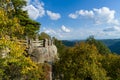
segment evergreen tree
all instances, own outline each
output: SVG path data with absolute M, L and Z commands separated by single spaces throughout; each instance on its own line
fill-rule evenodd
M 90 36 L 86 41 L 87 43 L 91 45 L 95 45 L 100 54 L 107 54 L 111 53 L 110 49 L 104 44 L 101 42 L 97 40 L 95 40 L 93 36 Z
M 50 35 L 46 34 L 48 33 L 43 32 L 39 35 L 39 39 L 51 39 Z
M 36 34 L 38 34 L 40 27 L 40 23 L 39 23 L 35 21 L 30 19 L 28 15 L 27 11 L 23 11 L 22 7 L 23 8 L 25 5 L 26 7 L 26 1 L 24 0 L 4 0 L 6 1 L 2 2 L 3 6 L 5 3 L 7 6 L 7 11 L 5 10 L 7 14 L 9 17 L 10 18 L 14 18 L 15 17 L 19 19 L 19 22 L 22 28 L 24 28 L 24 34 L 20 35 L 16 33 L 16 35 L 20 38 L 25 38 L 25 36 L 27 36 L 31 38 L 35 38 Z M 8 5 L 12 5 L 13 10 L 12 8 L 12 11 L 10 7 L 12 6 L 10 6 Z M 6 9 L 4 6 L 3 9 Z

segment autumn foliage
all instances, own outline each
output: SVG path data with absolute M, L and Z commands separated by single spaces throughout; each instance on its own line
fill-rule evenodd
M 57 48 L 60 49 L 62 53 L 62 56 L 59 56 L 60 57 L 59 61 L 57 61 L 54 65 L 54 75 L 55 79 L 70 80 L 119 80 L 120 78 L 120 56 L 116 54 L 111 53 L 106 46 L 104 48 L 104 44 L 94 39 L 92 41 L 90 38 L 91 42 L 86 41 L 86 42 L 77 43 L 75 46 L 71 47 L 66 49 L 66 48 L 64 49 L 60 47 Z M 106 52 L 104 51 L 101 50 L 106 50 Z M 60 55 L 61 55 L 61 53 L 59 53 Z
M 26 25 L 22 25 L 20 24 L 21 22 L 19 17 L 10 14 L 8 13 L 13 13 L 10 9 L 9 11 L 10 6 L 9 8 L 8 6 L 8 10 L 3 9 L 5 8 L 0 7 L 0 80 L 43 80 L 45 79 L 44 74 L 43 67 L 44 65 L 33 62 L 29 56 L 27 56 L 25 55 L 29 53 L 26 53 L 26 46 L 20 44 L 20 42 L 18 42 L 18 39 L 22 38 L 26 36 L 24 31 L 26 30 Z M 35 31 L 39 28 L 35 29 L 34 30 L 33 32 L 37 32 Z M 10 1 L 9 0 L 5 0 L 7 1 L 6 4 Z M 17 0 L 18 2 L 20 1 L 18 0 Z M 33 24 L 35 23 L 36 24 L 34 21 Z M 27 18 L 29 19 L 28 16 Z M 4 2 L 3 3 L 4 5 Z M 17 5 L 17 2 L 16 3 Z

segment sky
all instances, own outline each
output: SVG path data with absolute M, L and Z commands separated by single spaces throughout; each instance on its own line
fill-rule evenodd
M 39 33 L 44 32 L 48 34 L 52 37 L 56 37 L 57 39 L 64 40 L 75 40 L 85 39 L 92 35 L 97 39 L 113 39 L 120 38 L 120 10 L 119 3 L 120 5 L 120 0 L 26 0 L 27 2 L 27 7 L 26 5 L 23 9 L 28 11 L 29 17 L 34 20 L 41 23 Z

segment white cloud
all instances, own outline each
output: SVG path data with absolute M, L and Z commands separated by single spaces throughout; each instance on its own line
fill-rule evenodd
M 55 30 L 50 28 L 47 28 L 43 27 L 43 32 L 47 33 L 48 34 L 52 37 L 62 38 L 63 36 L 59 30 Z
M 57 20 L 62 17 L 61 16 L 59 13 L 54 13 L 48 10 L 47 9 L 47 15 L 51 18 L 49 19 L 55 20 Z
M 69 17 L 73 19 L 74 19 L 78 18 L 78 14 L 74 14 L 73 13 L 69 14 Z
M 55 29 L 49 28 L 44 28 L 46 27 L 42 28 L 42 32 L 46 32 L 48 34 L 53 37 L 53 36 L 57 38 L 57 39 L 66 40 L 70 40 L 81 39 L 85 39 L 89 37 L 90 35 L 94 35 L 95 38 L 100 39 L 108 39 L 115 38 L 119 38 L 120 34 L 120 27 L 118 26 L 113 26 L 115 27 L 102 28 L 104 29 L 97 28 L 97 27 L 93 29 L 94 28 L 88 28 L 90 29 L 80 27 L 80 28 L 75 29 L 71 29 L 71 31 L 69 33 L 63 32 L 62 27 L 60 28 Z
M 66 33 L 71 32 L 70 29 L 69 29 L 63 25 L 61 27 L 62 31 L 66 32 L 68 32 Z
M 119 20 L 115 19 L 115 11 L 113 10 L 111 10 L 107 7 L 103 7 L 99 9 L 93 9 L 93 10 L 95 14 L 94 18 L 95 18 L 96 21 L 101 23 L 105 23 L 105 22 L 109 24 L 114 24 L 118 25 L 118 21 Z
M 27 6 L 23 9 L 28 11 L 28 14 L 30 18 L 35 20 L 36 19 L 37 19 L 39 15 L 39 11 L 32 5 L 29 5 Z
M 101 24 L 112 24 L 119 25 L 119 23 L 117 19 L 115 17 L 115 10 L 111 10 L 107 7 L 103 7 L 98 9 L 95 8 L 92 10 L 87 11 L 89 10 L 81 10 L 77 11 L 74 13 L 69 14 L 69 17 L 73 19 L 76 19 L 81 16 L 90 18 L 94 20 L 96 22 L 94 23 L 98 25 Z
M 56 37 L 57 39 L 66 39 L 67 38 L 67 39 L 70 39 L 71 38 L 71 31 L 64 26 L 63 24 L 63 27 L 62 26 L 60 28 L 53 29 L 53 28 L 46 28 L 46 27 L 43 27 L 41 28 L 41 32 L 44 32 L 50 35 L 51 37 Z M 64 29 L 62 30 L 62 28 Z M 64 31 L 63 31 L 64 30 Z
M 111 32 L 116 31 L 120 31 L 120 27 L 118 26 L 112 26 L 114 27 L 110 27 L 103 30 L 105 32 Z
M 30 18 L 35 20 L 36 19 L 39 17 L 43 17 L 45 15 L 44 4 L 43 2 L 39 2 L 39 0 L 33 0 L 35 1 L 29 0 L 27 2 L 27 6 L 24 7 L 23 10 L 27 10 L 28 12 L 28 14 Z
M 81 11 L 75 12 L 78 13 L 80 15 L 84 16 L 93 17 L 94 15 L 93 11 L 83 10 L 79 10 Z
M 56 34 L 55 30 L 51 29 L 47 29 L 43 32 L 53 35 L 54 34 Z
M 80 15 L 83 16 L 89 17 L 93 17 L 94 15 L 93 11 L 84 10 L 81 10 L 77 11 L 74 13 L 69 14 L 69 17 L 75 19 L 77 19 Z

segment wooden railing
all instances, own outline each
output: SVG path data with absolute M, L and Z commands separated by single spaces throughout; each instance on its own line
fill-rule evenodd
M 42 47 L 51 46 L 52 44 L 52 40 L 46 40 L 48 39 L 40 40 L 31 40 L 25 39 L 27 40 L 14 40 L 20 43 L 18 44 L 25 45 L 27 47 L 31 46 L 34 47 Z M 13 39 L 12 41 L 14 41 Z M 1 38 L 0 37 L 0 39 L 1 39 Z
M 44 40 L 40 40 L 38 41 L 31 41 L 32 46 L 35 47 L 44 47 L 44 43 L 45 45 Z

